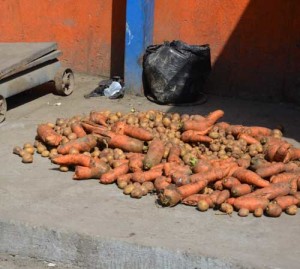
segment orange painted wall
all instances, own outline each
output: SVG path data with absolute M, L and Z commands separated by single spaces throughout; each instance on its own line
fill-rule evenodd
M 63 52 L 61 60 L 64 64 L 78 71 L 93 74 L 110 75 L 111 65 L 112 25 L 112 14 L 113 0 L 8 0 L 0 0 L 0 7 L 1 12 L 0 21 L 0 42 L 16 42 L 23 41 L 27 42 L 50 41 L 56 41 Z M 120 3 L 124 6 L 124 0 L 119 0 Z M 123 42 L 121 37 L 121 40 L 113 40 L 117 42 Z M 122 68 L 122 62 L 118 69 Z M 120 53 L 122 59 L 123 52 Z
M 213 68 L 211 75 L 206 87 L 208 92 L 224 95 L 237 96 L 246 98 L 270 100 L 287 100 L 292 101 L 298 98 L 300 104 L 300 21 L 300 6 L 297 0 L 217 0 L 171 0 L 156 0 L 154 27 L 154 43 L 160 43 L 166 40 L 180 39 L 191 44 L 210 44 Z

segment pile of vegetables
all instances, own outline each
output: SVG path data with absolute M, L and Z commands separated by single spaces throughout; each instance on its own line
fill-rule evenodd
M 225 113 L 221 110 L 216 110 L 206 116 L 172 113 L 150 110 L 145 112 L 115 113 L 108 111 L 92 111 L 89 115 L 77 116 L 67 119 L 58 118 L 55 123 L 46 123 L 38 125 L 35 144 L 25 143 L 23 148 L 15 147 L 12 152 L 21 156 L 24 163 L 32 162 L 35 151 L 58 165 L 61 172 L 73 170 L 75 180 L 97 179 L 103 184 L 116 183 L 123 193 L 134 198 L 140 198 L 150 193 L 157 193 L 158 201 L 162 206 L 174 206 L 180 203 L 191 206 L 196 206 L 201 212 L 211 208 L 220 210 L 226 214 L 231 214 L 235 209 L 239 215 L 244 217 L 251 213 L 257 217 L 264 215 L 272 217 L 279 217 L 283 211 L 294 216 L 300 203 L 300 151 L 282 138 L 282 132 L 277 129 L 272 130 L 264 127 L 235 125 L 219 121 Z

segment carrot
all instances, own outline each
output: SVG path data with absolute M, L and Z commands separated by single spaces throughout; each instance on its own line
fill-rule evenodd
M 237 161 L 236 161 L 239 167 L 245 168 L 246 169 L 250 167 L 251 163 L 251 159 L 243 158 L 239 158 L 241 159 L 237 159 Z
M 223 189 L 223 185 L 222 180 L 219 180 L 215 182 L 213 186 L 213 187 L 215 190 L 219 190 L 222 191 Z
M 161 163 L 160 163 L 152 167 L 150 170 L 163 170 L 164 166 L 165 163 L 163 162 Z
M 268 136 L 269 136 L 272 134 L 272 130 L 268 128 L 258 126 L 254 126 L 248 127 L 250 126 L 236 125 L 230 125 L 226 130 L 227 133 L 231 133 L 236 136 L 237 136 L 242 133 L 245 133 L 253 137 Z
M 240 210 L 238 209 L 244 208 L 248 209 L 250 212 L 254 212 L 256 210 L 254 209 L 260 208 L 265 209 L 268 205 L 269 201 L 267 198 L 263 197 L 248 197 L 242 196 L 235 199 L 233 204 L 235 208 L 235 209 Z
M 83 121 L 85 122 L 81 122 L 81 125 L 86 132 L 91 133 L 95 133 L 99 134 L 103 132 L 107 131 L 107 128 L 103 126 L 97 125 L 95 123 L 88 121 Z
M 90 167 L 92 162 L 92 158 L 83 154 L 68 154 L 66 155 L 57 155 L 57 156 L 52 158 L 52 162 L 59 165 L 67 166 L 72 165 L 76 166 L 77 165 L 81 166 Z
M 51 127 L 46 124 L 42 124 L 38 126 L 37 131 L 38 136 L 42 141 L 48 145 L 53 146 L 58 146 L 60 143 L 62 139 L 62 136 L 56 133 Z
M 205 143 L 209 143 L 213 141 L 213 139 L 208 136 L 202 134 L 201 132 L 192 130 L 190 130 L 183 132 L 181 135 L 181 140 L 184 142 L 189 142 L 193 143 L 198 142 Z
M 226 201 L 230 196 L 230 192 L 227 190 L 222 190 L 219 195 L 218 195 L 215 203 L 216 205 L 220 205 Z
M 219 122 L 214 125 L 220 129 L 225 130 L 231 125 L 229 123 L 225 122 Z
M 290 148 L 287 153 L 284 159 L 284 162 L 287 163 L 288 161 L 295 160 L 299 160 L 300 158 L 300 149 L 294 148 Z
M 293 196 L 298 199 L 299 203 L 298 206 L 300 206 L 300 192 L 299 191 L 295 193 L 294 192 Z
M 129 159 L 129 167 L 130 171 L 134 172 L 141 171 L 143 167 L 143 163 L 144 155 L 139 155 L 141 156 L 134 156 Z
M 210 167 L 212 167 L 210 163 L 204 160 L 198 160 L 197 164 L 192 168 L 193 172 L 196 173 L 206 172 L 212 168 Z
M 124 122 L 118 122 L 112 127 L 112 131 L 115 131 L 116 133 L 128 135 L 128 136 L 144 141 L 149 141 L 153 139 L 153 134 L 147 130 L 146 129 L 134 126 L 128 125 Z
M 109 147 L 115 148 L 119 148 L 125 151 L 131 152 L 140 153 L 143 151 L 144 147 L 144 142 L 140 140 L 124 135 L 117 134 L 107 131 L 109 132 L 105 132 L 105 135 L 107 135 L 107 138 L 104 138 L 104 139 L 107 143 Z
M 148 150 L 143 162 L 144 165 L 143 166 L 145 170 L 147 170 L 156 165 L 160 163 L 163 157 L 164 151 L 164 143 L 159 139 L 154 139 L 149 146 Z
M 174 162 L 171 163 L 167 162 L 164 164 L 164 168 L 163 168 L 165 176 L 170 176 L 172 172 L 172 170 L 176 167 L 178 167 L 178 164 Z
M 60 154 L 65 154 L 69 153 L 70 149 L 75 148 L 73 149 L 77 149 L 80 152 L 88 151 L 88 152 L 97 145 L 97 141 L 95 137 L 92 135 L 87 135 L 87 136 L 73 140 L 70 141 L 63 145 L 61 145 L 57 148 L 57 152 Z
M 75 171 L 75 175 L 74 173 L 73 179 L 78 179 L 76 180 L 83 179 L 91 179 L 91 178 L 95 179 L 99 179 L 101 176 L 103 174 L 109 171 L 110 169 L 109 165 L 108 165 L 104 162 L 99 162 L 92 166 L 93 167 L 76 166 Z
M 212 112 L 206 116 L 206 120 L 207 120 L 210 126 L 211 126 L 217 122 L 222 116 L 223 118 L 224 112 L 223 110 L 216 110 Z
M 226 202 L 227 203 L 231 205 L 233 205 L 236 198 L 235 197 L 231 197 L 227 199 Z
M 271 200 L 279 196 L 284 196 L 290 194 L 291 189 L 290 184 L 291 183 L 273 183 L 268 186 L 260 189 L 255 190 L 255 191 L 246 195 L 247 197 L 252 196 L 257 196 L 264 197 L 270 200 Z
M 298 178 L 294 178 L 292 179 L 291 179 L 289 183 L 290 183 L 290 194 L 293 194 L 297 192 L 298 188 Z
M 286 160 L 289 150 L 289 149 L 291 146 L 290 144 L 284 141 L 284 142 L 278 149 L 274 157 L 274 160 L 277 161 L 277 162 Z
M 208 171 L 207 172 L 194 174 L 190 176 L 190 181 L 192 182 L 196 182 L 200 180 L 205 180 L 209 182 L 207 183 L 212 183 L 225 177 L 226 175 L 226 170 L 222 169 L 212 169 Z
M 177 145 L 172 145 L 172 147 L 170 149 L 169 154 L 167 160 L 169 162 L 174 162 L 180 164 L 182 163 L 182 160 L 180 158 L 181 150 L 179 146 Z
M 91 111 L 90 114 L 90 120 L 98 124 L 105 126 L 107 126 L 106 120 L 107 122 L 107 117 L 102 113 L 101 112 Z
M 138 182 L 141 183 L 148 181 L 153 181 L 158 177 L 162 175 L 162 170 L 155 169 L 151 169 L 151 170 L 143 172 L 134 172 L 132 176 L 132 181 Z
M 235 186 L 238 185 L 242 184 L 241 183 L 237 178 L 233 177 L 227 177 L 223 179 L 222 182 L 223 186 L 228 189 L 230 189 Z
M 233 172 L 232 176 L 237 178 L 238 179 L 243 183 L 251 184 L 256 186 L 259 187 L 265 187 L 270 185 L 270 182 L 267 181 L 261 178 L 260 176 L 253 172 L 249 170 L 247 170 L 243 168 L 238 168 Z
M 214 205 L 215 204 L 216 204 L 218 196 L 220 195 L 221 191 L 220 190 L 216 190 L 209 195 Z
M 179 172 L 174 172 L 171 177 L 172 178 L 172 182 L 177 186 L 180 186 L 191 183 L 190 180 L 189 175 L 185 174 L 187 173 Z
M 297 177 L 297 179 L 300 175 L 294 174 L 296 173 L 292 173 L 284 172 L 286 173 L 281 173 L 277 175 L 272 176 L 270 180 L 271 183 L 290 182 L 293 179 Z
M 189 196 L 182 200 L 182 203 L 186 205 L 194 206 L 198 206 L 197 205 L 200 200 L 205 200 L 208 204 L 211 209 L 214 205 L 214 204 L 211 199 L 209 195 L 207 194 L 194 194 L 190 196 Z
M 238 135 L 238 138 L 241 139 L 245 140 L 247 143 L 248 144 L 259 144 L 260 142 L 258 140 L 251 136 L 247 134 L 243 133 L 242 133 Z
M 289 195 L 285 196 L 281 196 L 274 199 L 274 200 L 281 208 L 283 210 L 287 209 L 289 206 L 294 205 L 298 205 L 299 201 L 296 197 Z
M 172 185 L 170 185 L 166 188 L 164 189 L 163 194 L 159 195 L 159 199 L 162 205 L 167 206 L 174 206 L 185 198 L 193 194 L 196 194 L 207 186 L 207 180 L 200 180 L 196 182 L 188 184 L 178 187 L 177 188 Z
M 78 138 L 79 138 L 83 137 L 87 135 L 85 131 L 79 122 L 74 122 L 76 123 L 71 124 L 71 128 L 72 132 L 76 134 Z
M 231 188 L 231 193 L 234 197 L 238 197 L 246 194 L 251 193 L 252 189 L 250 185 L 248 184 L 239 184 L 241 185 L 237 185 Z
M 109 184 L 115 182 L 119 176 L 123 175 L 128 173 L 129 169 L 129 168 L 128 164 L 124 164 L 122 165 L 117 167 L 111 170 L 106 173 L 102 174 L 100 178 L 100 183 L 107 184 Z
M 272 163 L 271 165 L 264 167 L 259 168 L 255 171 L 259 176 L 263 177 L 263 178 L 272 176 L 280 173 L 284 171 L 285 171 L 285 164 L 281 162 L 277 162 L 279 163 Z
M 207 121 L 207 120 L 203 119 L 205 120 L 187 120 L 183 122 L 183 127 L 181 128 L 185 131 L 187 131 L 191 130 L 199 132 L 199 134 L 204 135 L 208 133 L 212 128 L 212 125 L 209 125 Z
M 164 190 L 167 186 L 169 186 L 171 182 L 171 178 L 170 177 L 160 176 L 155 179 L 154 184 L 155 189 L 159 192 Z

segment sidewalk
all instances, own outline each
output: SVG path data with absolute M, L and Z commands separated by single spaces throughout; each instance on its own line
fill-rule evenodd
M 283 215 L 277 219 L 263 217 L 257 219 L 251 216 L 244 218 L 238 217 L 235 213 L 230 217 L 211 210 L 202 214 L 194 208 L 180 205 L 173 208 L 160 208 L 155 203 L 156 196 L 146 196 L 139 200 L 132 199 L 126 196 L 114 185 L 100 185 L 97 180 L 72 181 L 72 172 L 63 173 L 56 170 L 56 166 L 39 155 L 34 155 L 34 163 L 27 165 L 23 164 L 18 156 L 12 154 L 12 147 L 33 141 L 38 123 L 50 121 L 54 122 L 57 117 L 67 117 L 88 112 L 95 109 L 129 112 L 132 107 L 138 110 L 158 109 L 172 112 L 205 114 L 219 107 L 225 111 L 224 120 L 237 124 L 262 125 L 273 128 L 280 124 L 284 126 L 287 139 L 300 147 L 300 127 L 299 122 L 300 108 L 284 104 L 269 104 L 209 96 L 208 102 L 200 106 L 180 107 L 160 106 L 152 103 L 141 97 L 127 96 L 119 100 L 109 100 L 104 97 L 86 99 L 82 96 L 95 88 L 99 78 L 77 74 L 77 87 L 74 93 L 68 97 L 57 96 L 46 90 L 43 95 L 40 88 L 29 95 L 25 93 L 8 100 L 8 105 L 13 108 L 8 111 L 7 119 L 0 127 L 0 164 L 0 253 L 7 253 L 78 266 L 82 268 L 226 268 L 299 268 L 300 214 L 293 216 Z

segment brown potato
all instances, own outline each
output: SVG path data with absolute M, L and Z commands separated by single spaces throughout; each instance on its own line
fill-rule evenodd
M 68 166 L 60 166 L 59 169 L 61 172 L 65 172 L 69 171 L 69 170 Z
M 22 162 L 25 163 L 32 163 L 33 161 L 33 155 L 29 153 L 25 153 L 22 157 Z
M 209 203 L 208 205 L 207 201 L 203 200 L 200 200 L 197 205 L 198 210 L 202 212 L 207 211 L 209 207 Z

